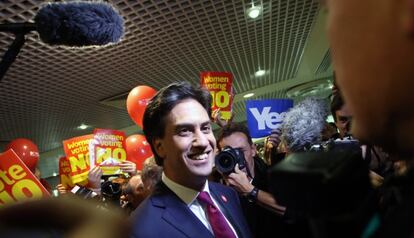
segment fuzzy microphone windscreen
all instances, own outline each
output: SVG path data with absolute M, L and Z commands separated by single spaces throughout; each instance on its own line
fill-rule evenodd
M 111 43 L 115 43 L 119 41 L 123 35 L 124 31 L 124 23 L 123 19 L 111 5 L 101 2 L 75 2 L 61 3 L 57 2 L 55 3 L 49 3 L 40 8 L 34 20 L 40 37 L 43 42 L 52 45 L 62 45 L 74 47 L 78 47 L 94 45 L 105 45 Z

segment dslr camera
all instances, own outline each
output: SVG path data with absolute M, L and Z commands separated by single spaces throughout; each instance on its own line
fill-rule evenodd
M 218 172 L 219 172 L 224 175 L 227 175 L 235 171 L 235 167 L 237 163 L 238 164 L 240 169 L 244 169 L 246 166 L 246 162 L 244 156 L 244 154 L 241 149 L 229 147 L 228 146 L 223 148 L 223 150 L 218 153 L 215 158 L 215 166 Z
M 119 206 L 121 194 L 122 193 L 121 184 L 112 182 L 113 181 L 107 180 L 101 184 L 101 192 L 105 202 L 111 202 Z

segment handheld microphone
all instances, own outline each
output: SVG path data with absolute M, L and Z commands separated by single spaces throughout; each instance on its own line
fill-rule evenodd
M 16 36 L 14 41 L 4 55 L 0 67 L 0 81 L 9 67 L 14 61 L 25 41 L 24 35 L 31 31 L 37 31 L 41 40 L 45 43 L 51 45 L 59 45 L 73 47 L 95 46 L 100 46 L 118 42 L 124 34 L 124 22 L 122 18 L 111 5 L 101 2 L 70 2 L 66 3 L 58 2 L 46 4 L 39 10 L 34 19 L 34 23 L 24 22 L 26 23 L 10 23 L 0 24 L 0 32 L 8 32 L 12 33 Z

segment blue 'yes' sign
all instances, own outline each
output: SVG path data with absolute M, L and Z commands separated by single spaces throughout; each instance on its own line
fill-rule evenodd
M 293 100 L 289 99 L 271 99 L 269 100 L 250 100 L 246 101 L 246 114 L 248 125 L 250 131 L 251 137 L 256 138 L 264 137 L 269 135 L 272 129 L 279 128 L 282 121 L 286 113 L 293 105 Z

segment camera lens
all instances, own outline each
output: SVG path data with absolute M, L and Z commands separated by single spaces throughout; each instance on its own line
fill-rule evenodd
M 107 181 L 102 184 L 101 189 L 102 193 L 105 197 L 117 199 L 121 194 L 121 188 L 120 184 L 116 183 L 113 183 L 109 181 Z
M 231 156 L 223 155 L 225 156 L 221 156 L 219 162 L 221 166 L 221 167 L 226 168 L 232 168 L 233 162 L 233 160 Z
M 237 162 L 232 153 L 227 152 L 229 151 L 224 150 L 218 154 L 215 159 L 215 165 L 218 171 L 224 174 L 228 174 L 232 172 Z

